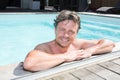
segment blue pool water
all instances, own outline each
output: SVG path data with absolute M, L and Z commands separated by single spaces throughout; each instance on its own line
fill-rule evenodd
M 0 65 L 4 65 L 18 62 L 23 61 L 28 52 L 34 48 L 37 44 L 49 41 L 54 39 L 54 30 L 53 21 L 55 18 L 57 14 L 0 14 Z M 102 17 L 98 16 L 86 15 L 80 14 L 81 18 L 81 26 L 82 28 L 79 32 L 77 37 L 79 38 L 90 39 L 99 39 L 103 38 L 105 39 L 109 39 L 115 42 L 116 42 L 120 41 L 120 19 L 118 18 Z

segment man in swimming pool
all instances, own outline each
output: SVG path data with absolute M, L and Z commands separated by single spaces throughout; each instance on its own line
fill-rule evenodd
M 38 71 L 48 69 L 56 66 L 62 63 L 66 62 L 70 62 L 75 60 L 79 60 L 90 57 L 91 56 L 97 54 L 101 54 L 109 52 L 111 52 L 114 46 L 114 43 L 112 41 L 108 40 L 100 39 L 102 40 L 91 40 L 77 39 L 76 36 L 80 28 L 80 19 L 76 12 L 72 11 L 64 10 L 62 11 L 61 11 L 59 15 L 58 15 L 54 21 L 55 31 L 55 40 L 48 42 L 37 45 L 34 49 L 35 50 L 30 51 L 25 60 L 23 66 L 25 70 L 32 71 Z

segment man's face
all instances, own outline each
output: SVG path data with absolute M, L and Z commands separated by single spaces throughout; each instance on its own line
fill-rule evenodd
M 56 42 L 62 47 L 68 47 L 74 40 L 77 34 L 78 26 L 78 24 L 71 20 L 64 20 L 66 21 L 59 22 L 55 30 L 56 38 Z

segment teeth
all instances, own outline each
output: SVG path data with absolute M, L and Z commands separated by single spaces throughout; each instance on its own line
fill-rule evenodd
M 69 40 L 67 39 L 62 39 L 63 42 L 67 42 Z

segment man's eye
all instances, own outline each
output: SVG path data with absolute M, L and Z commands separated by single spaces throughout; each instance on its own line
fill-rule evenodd
M 69 35 L 73 35 L 74 33 L 75 32 L 71 31 L 70 30 Z

